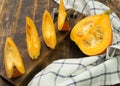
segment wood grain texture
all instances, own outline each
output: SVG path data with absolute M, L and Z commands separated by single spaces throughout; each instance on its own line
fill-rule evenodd
M 27 83 L 31 80 L 34 75 L 45 67 L 53 61 L 58 59 L 67 58 L 78 58 L 86 56 L 78 49 L 78 48 L 75 44 L 75 43 L 71 41 L 69 37 L 69 32 L 71 31 L 65 32 L 61 32 L 57 30 L 57 23 L 56 21 L 54 22 L 56 27 L 57 39 L 58 44 L 57 45 L 55 50 L 53 50 L 47 47 L 44 42 L 43 40 L 41 28 L 42 22 L 42 16 L 45 9 L 49 10 L 51 13 L 54 7 L 58 7 L 58 4 L 56 3 L 52 0 L 0 0 L 0 86 L 10 86 L 8 85 L 26 86 Z M 24 62 L 26 70 L 26 74 L 21 77 L 14 79 L 8 79 L 5 72 L 3 59 L 4 57 L 4 47 L 5 41 L 8 36 L 12 37 L 12 38 L 16 44 L 20 52 Z M 41 54 L 37 60 L 32 61 L 28 55 L 26 43 L 26 34 L 25 30 L 26 24 L 25 19 L 26 21 L 26 16 L 29 16 L 34 22 L 38 30 L 41 41 L 42 48 L 41 50 Z M 120 17 L 120 9 L 118 9 L 120 6 L 120 1 L 118 0 L 97 0 L 107 5 L 108 6 Z M 84 17 L 84 15 L 78 13 L 77 18 L 69 20 L 71 29 L 80 19 Z M 71 13 L 68 14 L 71 15 Z
M 1 6 L 0 17 L 0 33 L 1 31 L 0 38 L 0 53 L 1 51 L 0 56 L 0 60 L 2 61 L 1 63 L 0 61 L 0 65 L 2 65 L 0 69 L 0 72 L 2 70 L 4 66 L 3 67 L 3 62 L 2 64 L 3 60 L 3 50 L 5 49 L 3 49 L 6 37 L 7 36 L 8 36 L 12 37 L 14 34 L 14 28 L 15 30 L 14 26 L 16 17 L 16 14 L 18 6 L 19 1 L 17 0 L 16 1 L 12 0 L 10 1 L 12 2 L 9 2 L 5 0 L 6 1 L 2 1 L 2 5 L 4 6 Z M 12 4 L 14 5 L 11 5 Z
M 49 10 L 49 12 L 53 12 L 52 11 L 54 7 L 58 7 L 58 4 L 50 0 L 15 0 L 17 1 L 13 0 L 9 1 L 7 0 L 2 4 L 4 4 L 2 8 L 1 6 L 2 11 L 1 12 L 0 26 L 2 34 L 0 36 L 0 58 L 1 62 L 0 63 L 1 67 L 0 71 L 0 75 L 5 83 L 7 83 L 9 82 L 14 85 L 22 85 L 22 86 L 27 84 L 36 73 L 42 69 L 51 62 L 56 59 L 64 58 L 66 54 L 65 52 L 57 54 L 60 51 L 56 50 L 60 48 L 62 49 L 61 51 L 65 50 L 67 48 L 63 47 L 60 47 L 59 45 L 64 38 L 69 34 L 69 30 L 68 32 L 59 32 L 56 27 L 57 39 L 57 45 L 55 50 L 53 50 L 47 47 L 44 42 L 43 39 L 41 31 L 42 20 L 42 16 L 45 9 Z M 4 57 L 4 47 L 5 41 L 7 36 L 12 37 L 12 38 L 16 44 L 20 52 L 23 59 L 24 65 L 25 63 L 26 73 L 22 77 L 14 79 L 8 79 L 5 72 L 3 59 Z M 26 44 L 26 31 L 25 33 L 26 21 L 25 23 L 26 16 L 28 16 L 33 19 L 34 22 L 37 28 L 41 41 L 42 48 L 41 50 L 41 54 L 37 60 L 33 61 L 28 55 Z M 75 19 L 76 22 L 73 23 L 74 19 L 72 20 L 71 25 L 71 29 L 75 23 L 84 16 L 82 16 L 82 13 L 79 18 L 77 20 Z M 52 52 L 56 52 L 55 56 L 52 57 L 54 58 L 49 58 Z M 62 57 L 57 58 L 59 54 Z M 55 25 L 57 28 L 57 24 L 55 21 Z

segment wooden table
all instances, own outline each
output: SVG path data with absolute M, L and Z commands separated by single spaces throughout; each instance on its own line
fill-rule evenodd
M 78 49 L 78 47 L 70 40 L 69 36 L 69 32 L 71 31 L 65 32 L 59 32 L 56 28 L 57 36 L 57 40 L 58 42 L 55 50 L 50 49 L 44 44 L 41 31 L 41 22 L 43 13 L 45 9 L 48 9 L 51 13 L 54 7 L 58 7 L 58 4 L 56 3 L 52 0 L 0 0 L 0 86 L 7 86 L 11 85 L 24 86 L 29 82 L 34 75 L 42 69 L 53 61 L 57 59 L 66 58 L 71 58 L 73 57 L 78 58 L 86 56 Z M 4 55 L 3 53 L 5 41 L 7 36 L 12 37 L 12 38 L 16 44 L 20 52 L 24 62 L 26 70 L 26 73 L 21 77 L 14 79 L 8 79 L 5 72 L 4 63 L 3 61 Z M 41 50 L 41 54 L 37 60 L 32 61 L 28 55 L 26 46 L 25 35 L 25 22 L 26 16 L 28 16 L 34 20 L 32 21 L 34 21 L 40 36 L 41 40 L 42 49 Z M 120 1 L 118 0 L 97 0 L 101 2 L 102 2 L 108 6 L 120 17 L 120 8 L 119 10 L 120 5 Z M 76 23 L 78 21 L 85 16 L 81 14 L 79 14 L 78 13 L 77 18 L 71 18 L 70 21 L 70 27 L 72 28 Z M 69 13 L 69 15 L 72 15 L 72 13 Z M 55 24 L 56 26 L 56 22 L 55 20 Z M 118 86 L 117 84 L 116 86 Z

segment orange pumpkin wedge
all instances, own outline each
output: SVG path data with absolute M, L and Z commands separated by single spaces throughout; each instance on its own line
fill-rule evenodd
M 100 54 L 105 51 L 108 46 L 112 43 L 112 31 L 110 21 L 109 15 L 108 13 L 104 13 L 102 14 L 91 16 L 89 16 L 83 19 L 76 24 L 73 28 L 70 34 L 71 41 L 72 39 L 77 45 L 80 49 L 81 51 L 87 55 L 96 55 Z
M 26 37 L 27 47 L 28 53 L 32 60 L 33 59 L 37 59 L 40 54 L 41 46 L 40 39 L 35 25 L 33 21 L 31 21 L 33 20 L 28 17 L 26 17 Z
M 60 3 L 58 13 L 58 30 L 63 31 L 68 31 L 70 27 L 69 28 L 69 24 L 68 21 L 66 17 L 67 17 L 67 14 L 65 9 L 63 0 L 60 0 Z
M 55 49 L 56 43 L 57 43 L 56 36 L 55 28 L 52 18 L 50 14 L 46 9 L 45 11 L 42 18 L 42 32 L 44 41 L 46 45 L 52 49 Z
M 25 73 L 25 68 L 23 63 L 22 58 L 13 40 L 9 37 L 7 37 L 4 49 L 4 61 L 6 73 L 8 78 L 15 78 L 19 77 Z

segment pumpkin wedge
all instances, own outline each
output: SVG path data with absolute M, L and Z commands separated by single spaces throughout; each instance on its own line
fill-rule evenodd
M 50 14 L 46 9 L 45 11 L 42 18 L 42 32 L 44 41 L 46 45 L 52 49 L 55 49 L 56 43 L 57 43 L 56 36 L 55 28 L 52 18 Z
M 35 25 L 33 21 L 28 17 L 26 17 L 26 36 L 27 48 L 29 55 L 31 58 L 32 59 L 37 59 L 40 54 L 41 46 L 40 39 Z
M 70 27 L 69 28 L 69 23 L 67 19 L 67 14 L 65 9 L 63 0 L 60 0 L 60 3 L 58 13 L 58 30 L 63 31 L 68 31 Z
M 23 63 L 22 58 L 13 40 L 9 37 L 7 37 L 4 49 L 4 61 L 6 73 L 8 78 L 16 78 L 24 74 L 25 72 L 25 68 Z
M 109 14 L 108 12 L 100 14 L 99 15 L 89 16 L 83 19 L 76 24 L 73 28 L 70 34 L 71 41 L 72 39 L 77 45 L 80 49 L 81 51 L 87 55 L 95 55 L 100 54 L 105 51 L 108 46 L 112 43 L 112 31 L 110 21 Z

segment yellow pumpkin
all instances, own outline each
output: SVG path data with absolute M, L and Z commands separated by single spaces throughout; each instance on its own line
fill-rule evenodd
M 8 78 L 16 78 L 24 74 L 25 72 L 25 68 L 23 63 L 22 58 L 17 48 L 17 47 L 14 42 L 10 37 L 7 37 L 4 49 L 4 61 L 6 73 Z
M 56 43 L 57 43 L 56 36 L 55 28 L 52 18 L 50 14 L 46 9 L 45 11 L 42 18 L 42 33 L 45 44 L 52 49 L 55 49 Z
M 108 12 L 105 13 L 104 13 L 97 15 L 89 16 L 83 19 L 76 24 L 73 28 L 70 34 L 71 41 L 72 39 L 80 49 L 81 51 L 87 55 L 96 55 L 101 53 L 105 51 L 108 46 L 112 43 L 112 31 L 111 27 L 110 20 Z
M 29 55 L 31 58 L 32 59 L 37 59 L 40 54 L 41 46 L 40 39 L 35 25 L 33 21 L 28 17 L 26 17 L 26 36 L 27 48 Z
M 60 3 L 58 13 L 58 30 L 63 31 L 68 31 L 70 27 L 69 28 L 69 24 L 68 21 L 66 17 L 67 17 L 67 14 L 65 9 L 63 0 L 60 0 Z

